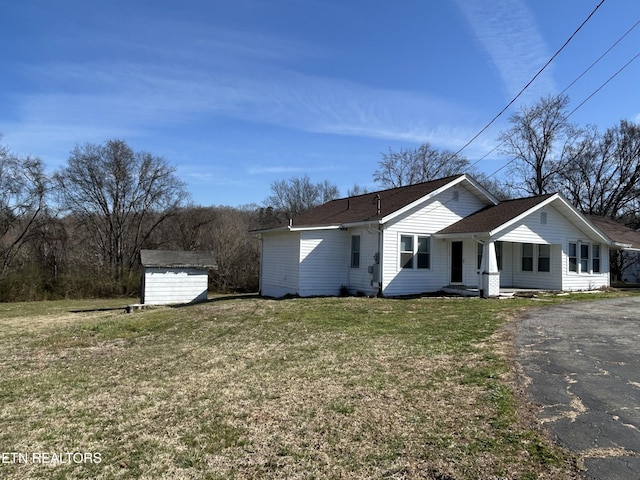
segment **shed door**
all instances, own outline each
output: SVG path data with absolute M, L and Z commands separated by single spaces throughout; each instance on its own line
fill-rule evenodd
M 463 241 L 455 241 L 451 243 L 451 278 L 450 280 L 452 284 L 457 283 L 463 283 Z

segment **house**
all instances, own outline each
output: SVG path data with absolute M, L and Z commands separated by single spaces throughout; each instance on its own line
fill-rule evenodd
M 614 252 L 618 253 L 616 260 L 619 268 L 612 268 L 612 278 L 614 280 L 635 284 L 640 283 L 640 231 L 636 231 L 617 222 L 612 219 L 594 216 L 587 217 L 596 225 L 605 231 L 618 248 Z M 613 275 L 614 271 L 617 275 Z
M 140 256 L 143 269 L 142 275 L 141 304 L 152 305 L 183 303 L 189 303 L 206 300 L 208 292 L 208 269 L 217 267 L 212 253 L 208 252 L 153 250 L 142 250 Z
M 303 296 L 336 295 L 344 290 L 365 295 L 397 296 L 439 291 L 446 287 L 478 288 L 485 297 L 499 295 L 499 289 L 509 287 L 560 290 L 585 290 L 609 286 L 609 250 L 625 246 L 617 244 L 602 230 L 573 207 L 562 195 L 552 194 L 501 202 L 469 175 L 462 174 L 428 182 L 330 201 L 290 220 L 287 224 L 256 231 L 263 235 L 260 271 L 260 290 L 262 295 L 276 297 L 292 294 Z

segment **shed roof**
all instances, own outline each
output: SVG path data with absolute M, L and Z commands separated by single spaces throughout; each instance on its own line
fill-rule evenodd
M 141 250 L 140 255 L 142 266 L 147 267 L 184 268 L 200 268 L 204 269 L 215 268 L 217 265 L 213 253 L 205 251 L 182 251 L 160 250 Z

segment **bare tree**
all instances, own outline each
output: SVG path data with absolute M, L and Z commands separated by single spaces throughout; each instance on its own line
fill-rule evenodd
M 426 143 L 415 149 L 411 150 L 402 150 L 395 152 L 390 149 L 388 153 L 384 154 L 378 164 L 378 168 L 373 175 L 374 180 L 382 186 L 388 188 L 404 186 L 432 180 L 466 172 L 470 167 L 469 161 L 464 157 L 448 151 L 441 151 L 433 148 Z
M 5 274 L 13 261 L 37 229 L 39 220 L 46 208 L 45 201 L 49 183 L 41 160 L 30 158 L 19 159 L 12 155 L 6 147 L 0 146 L 0 276 Z
M 304 177 L 295 177 L 288 180 L 282 180 L 271 183 L 272 194 L 264 202 L 267 207 L 271 207 L 276 212 L 285 218 L 291 218 L 304 212 L 314 207 L 339 197 L 339 192 L 337 187 L 326 180 L 320 183 L 314 184 L 306 174 Z
M 589 133 L 575 148 L 576 152 L 572 155 L 573 159 L 569 167 L 562 172 L 562 190 L 577 208 L 584 213 L 609 217 L 620 220 L 632 220 L 640 214 L 640 125 L 624 120 L 617 126 L 609 129 L 602 135 L 592 128 Z
M 511 157 L 511 188 L 535 195 L 547 193 L 556 189 L 559 174 L 563 171 L 576 153 L 574 145 L 583 133 L 570 123 L 565 112 L 568 102 L 568 97 L 562 95 L 543 98 L 532 107 L 523 107 L 508 119 L 512 125 L 511 129 L 500 134 L 499 140 L 503 145 L 501 152 Z
M 139 252 L 151 233 L 186 200 L 187 196 L 183 183 L 174 174 L 175 170 L 164 159 L 145 152 L 134 152 L 123 140 L 109 140 L 102 145 L 90 144 L 76 146 L 69 157 L 67 166 L 54 176 L 61 195 L 62 204 L 87 232 L 96 254 L 105 267 L 109 268 L 115 281 L 121 283 L 137 263 Z

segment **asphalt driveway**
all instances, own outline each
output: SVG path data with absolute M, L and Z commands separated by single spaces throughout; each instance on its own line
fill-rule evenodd
M 537 309 L 523 317 L 516 337 L 517 359 L 530 382 L 526 390 L 535 403 L 540 405 L 538 417 L 558 443 L 579 456 L 587 479 L 625 479 L 640 478 L 640 296 L 620 299 L 573 303 L 555 307 Z

